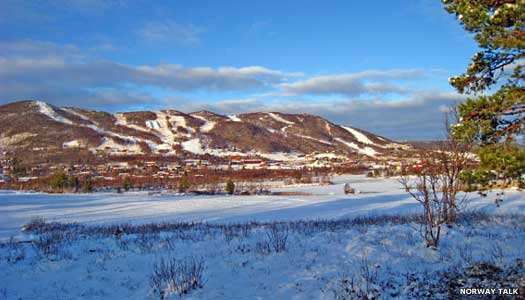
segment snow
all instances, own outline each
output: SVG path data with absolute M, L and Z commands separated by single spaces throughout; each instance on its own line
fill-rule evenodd
M 272 160 L 279 161 L 295 161 L 299 160 L 299 155 L 301 155 L 301 153 L 297 153 L 293 152 L 292 153 L 280 152 L 276 152 L 272 153 L 260 153 L 259 156 Z
M 117 119 L 116 124 L 129 127 L 130 128 L 154 134 L 160 138 L 162 142 L 158 144 L 152 141 L 138 138 L 132 138 L 132 142 L 142 141 L 148 144 L 149 148 L 154 152 L 158 153 L 162 150 L 165 155 L 176 154 L 176 152 L 172 147 L 176 137 L 181 134 L 175 134 L 169 127 L 176 127 L 180 126 L 186 128 L 186 122 L 184 117 L 167 113 L 163 111 L 159 111 L 155 113 L 158 119 L 152 120 L 147 120 L 145 124 L 147 128 L 128 123 L 124 116 L 120 114 L 114 114 Z M 185 136 L 192 136 L 189 134 L 182 134 Z
M 248 153 L 237 151 L 232 151 L 221 149 L 217 149 L 209 148 L 205 150 L 205 153 L 215 156 L 223 157 L 226 156 L 245 156 L 256 155 L 256 153 L 254 152 L 248 152 Z
M 316 141 L 320 143 L 326 144 L 328 145 L 332 145 L 332 143 L 328 141 L 323 140 L 314 138 L 309 136 L 298 134 L 294 134 L 294 135 L 299 137 L 308 139 Z
M 210 131 L 215 127 L 216 123 L 217 122 L 207 120 L 207 119 L 201 116 L 195 115 L 192 116 L 196 118 L 197 118 L 203 121 L 204 121 L 204 123 L 200 128 L 201 132 L 203 132 L 205 133 Z
M 296 123 L 287 120 L 276 114 L 269 112 L 271 113 L 267 113 L 270 117 L 279 122 L 284 123 L 289 125 L 293 125 Z
M 155 150 L 161 150 L 168 151 L 167 154 L 175 154 L 175 151 L 172 146 L 176 137 L 176 135 L 171 131 L 169 121 L 171 116 L 164 112 L 156 112 L 157 119 L 153 121 L 156 126 L 153 128 L 158 136 L 162 139 L 162 144 L 155 147 Z
M 228 117 L 231 121 L 236 122 L 242 122 L 242 120 L 236 115 L 228 115 Z
M 137 144 L 133 143 L 134 144 L 123 145 L 115 142 L 112 138 L 104 137 L 102 142 L 97 148 L 97 149 L 102 150 L 106 150 L 106 148 L 109 148 L 113 155 L 114 154 L 138 154 L 142 153 L 142 151 L 141 147 Z
M 204 132 L 208 132 L 210 131 L 215 127 L 216 123 L 217 122 L 210 121 L 206 122 L 202 127 L 201 125 L 201 131 Z
M 273 190 L 307 192 L 313 196 L 200 196 L 134 193 L 118 194 L 108 193 L 51 195 L 25 192 L 0 191 L 0 236 L 5 238 L 14 235 L 23 240 L 32 239 L 31 243 L 4 243 L 0 247 L 0 297 L 7 299 L 160 299 L 149 285 L 154 263 L 170 258 L 181 260 L 192 258 L 202 259 L 204 266 L 204 285 L 182 296 L 170 295 L 166 299 L 319 299 L 323 300 L 344 299 L 336 295 L 343 293 L 341 282 L 346 273 L 363 288 L 364 268 L 373 276 L 372 287 L 381 290 L 382 296 L 374 299 L 424 299 L 428 297 L 406 297 L 406 293 L 426 287 L 430 288 L 441 279 L 437 274 L 478 261 L 495 261 L 503 267 L 525 258 L 523 235 L 525 224 L 519 217 L 502 214 L 513 213 L 525 214 L 522 191 L 508 191 L 500 208 L 494 205 L 495 191 L 484 197 L 470 193 L 469 209 L 482 209 L 501 218 L 488 221 L 468 222 L 449 228 L 444 226 L 440 247 L 434 250 L 424 246 L 417 223 L 358 223 L 335 227 L 322 224 L 322 220 L 336 220 L 378 214 L 405 214 L 418 211 L 419 205 L 405 193 L 395 179 L 373 179 L 362 176 L 334 176 L 335 185 L 288 187 Z M 19 229 L 33 216 L 41 216 L 51 221 L 82 222 L 88 225 L 130 222 L 136 224 L 167 221 L 205 221 L 209 224 L 223 224 L 223 227 L 204 226 L 187 229 L 183 228 L 157 233 L 145 232 L 141 234 L 124 233 L 119 239 L 110 234 L 80 234 L 69 231 L 51 246 L 48 254 L 38 248 L 38 235 L 24 234 Z M 286 221 L 313 219 L 318 225 L 302 227 L 285 227 L 288 223 L 275 225 L 279 232 L 286 234 L 285 250 L 277 253 L 271 243 L 271 227 L 253 226 L 244 231 L 238 227 L 227 226 L 232 222 L 259 221 Z M 343 186 L 347 181 L 362 194 L 348 196 L 343 194 Z M 265 250 L 264 243 L 270 243 L 269 250 Z M 411 277 L 421 280 L 412 283 Z
M 360 175 L 335 177 L 335 185 L 296 187 L 275 189 L 271 191 L 297 191 L 310 193 L 314 196 L 275 196 L 271 195 L 249 196 L 195 196 L 168 194 L 150 195 L 139 193 L 116 194 L 112 193 L 77 194 L 68 194 L 62 195 L 31 193 L 0 193 L 0 237 L 4 238 L 19 234 L 19 228 L 33 216 L 41 216 L 49 220 L 58 220 L 68 222 L 110 223 L 121 222 L 146 222 L 176 220 L 182 221 L 233 222 L 256 220 L 263 221 L 278 220 L 321 219 L 334 219 L 362 215 L 390 213 L 410 213 L 419 209 L 419 205 L 403 191 L 396 179 L 371 179 Z M 471 209 L 486 209 L 501 213 L 525 212 L 522 192 L 509 190 L 500 208 L 494 208 L 495 192 L 490 193 L 488 197 L 483 197 L 474 193 L 469 196 Z M 363 193 L 359 195 L 348 196 L 343 193 L 343 185 L 347 182 Z
M 377 144 L 372 141 L 365 135 L 357 130 L 350 127 L 344 126 L 340 127 L 344 129 L 351 133 L 360 143 L 373 145 L 377 147 L 386 148 L 398 148 L 400 147 L 404 149 L 408 149 L 412 147 L 403 144 L 395 143 L 389 143 L 385 145 Z M 369 148 L 365 147 L 365 151 L 370 153 L 366 155 L 374 156 L 377 152 L 371 148 Z M 378 136 L 377 138 L 385 142 L 388 142 L 383 138 Z
M 325 127 L 329 135 L 332 135 L 332 131 L 331 128 L 330 123 L 326 122 L 325 123 Z
M 185 118 L 182 116 L 170 116 L 170 121 L 174 126 L 175 127 L 179 127 L 179 126 L 183 128 L 188 128 Z
M 136 144 L 140 141 L 147 143 L 150 148 L 154 150 L 157 149 L 158 145 L 151 141 L 138 138 L 130 136 L 126 136 L 122 135 L 100 128 L 96 122 L 92 121 L 91 120 L 92 124 L 87 125 L 81 124 L 76 124 L 79 126 L 86 127 L 108 136 L 113 137 L 117 137 L 121 139 L 125 140 L 131 143 Z M 40 112 L 44 114 L 57 122 L 61 122 L 67 124 L 74 124 L 71 121 L 57 114 L 51 106 L 44 102 L 38 101 L 36 102 L 40 109 Z M 102 144 L 98 146 L 98 149 L 103 149 L 106 147 L 117 148 L 119 152 L 123 152 L 127 150 L 130 152 L 140 153 L 141 151 L 139 145 L 120 145 L 116 143 L 111 139 L 105 138 Z M 75 112 L 76 115 L 83 116 L 80 114 Z M 67 143 L 64 147 L 68 147 Z M 117 118 L 117 123 L 119 120 Z M 122 122 L 122 119 L 119 121 Z
M 158 122 L 160 121 L 154 120 L 148 120 L 146 121 L 146 125 L 148 128 L 155 129 L 160 129 L 162 128 L 160 123 Z
M 71 121 L 63 117 L 56 113 L 56 111 L 48 104 L 44 102 L 40 101 L 36 101 L 37 106 L 38 104 L 39 110 L 40 112 L 53 120 L 57 122 L 68 124 L 74 124 Z
M 339 155 L 334 153 L 319 153 L 314 155 L 314 158 L 321 159 L 325 158 L 328 159 L 343 159 L 347 157 L 343 155 Z
M 116 125 L 118 125 L 128 127 L 139 131 L 146 132 L 151 132 L 148 128 L 144 128 L 144 127 L 133 124 L 128 123 L 127 120 L 124 115 L 120 113 L 113 114 L 116 119 Z
M 201 142 L 199 138 L 195 138 L 181 143 L 184 150 L 195 154 L 203 154 L 205 153 L 202 146 Z
M 81 142 L 77 140 L 71 140 L 73 141 L 64 142 L 63 144 L 63 148 L 77 148 L 81 146 Z
M 360 142 L 364 144 L 375 144 L 362 133 L 350 127 L 345 126 L 341 126 L 341 127 L 349 132 Z
M 343 140 L 340 138 L 333 138 L 336 140 L 344 144 L 350 148 L 355 150 L 359 152 L 361 154 L 363 154 L 374 157 L 377 153 L 374 149 L 369 147 L 361 148 L 356 144 L 352 142 L 348 142 Z
M 80 113 L 73 109 L 67 108 L 62 108 L 62 110 L 67 111 L 67 112 L 76 116 L 82 119 L 87 121 L 91 121 L 88 117 Z

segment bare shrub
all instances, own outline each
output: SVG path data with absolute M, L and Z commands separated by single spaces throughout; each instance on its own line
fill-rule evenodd
M 341 277 L 338 281 L 339 286 L 335 289 L 335 298 L 339 300 L 366 300 L 379 299 L 381 292 L 378 276 L 378 268 L 371 265 L 366 254 L 365 254 L 362 259 L 358 275 L 357 277 L 347 270 L 342 273 Z
M 229 242 L 235 238 L 239 238 L 242 239 L 246 238 L 250 235 L 252 227 L 252 223 L 243 223 L 245 224 L 239 223 L 241 224 L 233 224 L 219 225 L 226 241 Z
M 259 240 L 256 243 L 255 249 L 257 254 L 262 255 L 267 255 L 271 253 L 271 248 L 270 244 L 267 240 L 263 239 Z
M 158 233 L 140 233 L 137 237 L 135 241 L 136 244 L 141 253 L 145 253 L 152 252 L 152 251 L 160 242 L 160 237 Z
M 2 245 L 2 248 L 6 247 L 7 253 L 7 254 L 5 258 L 8 263 L 15 263 L 24 259 L 25 259 L 26 255 L 25 249 L 23 245 L 13 237 L 9 237 L 11 238 L 6 243 Z
M 56 231 L 52 231 L 41 234 L 35 239 L 31 242 L 39 254 L 49 258 L 54 258 L 58 259 L 63 258 L 70 258 L 72 255 L 65 250 L 65 245 L 71 242 L 71 233 L 60 232 Z
M 190 258 L 181 260 L 173 259 L 161 259 L 159 263 L 154 264 L 153 269 L 153 273 L 150 278 L 150 285 L 152 288 L 154 293 L 162 300 L 166 299 L 169 295 L 174 294 L 180 297 L 196 289 L 202 288 L 204 284 L 204 279 L 203 275 L 204 269 L 204 261 L 200 258 Z
M 32 232 L 37 232 L 41 230 L 46 224 L 46 222 L 44 218 L 39 216 L 35 216 L 31 218 L 30 221 L 23 226 L 23 231 Z
M 283 226 L 279 226 L 278 224 L 271 224 L 267 227 L 266 232 L 266 234 L 268 238 L 269 243 L 275 252 L 282 252 L 286 251 L 287 246 L 288 232 L 288 228 Z
M 440 149 L 426 153 L 424 158 L 421 163 L 423 167 L 415 176 L 402 176 L 399 181 L 407 192 L 417 201 L 421 204 L 423 208 L 422 233 L 428 247 L 438 247 L 442 225 L 446 224 L 450 226 L 458 221 L 458 212 L 461 211 L 466 195 L 459 197 L 458 194 L 462 189 L 463 185 L 461 178 L 462 172 L 467 168 L 469 161 L 468 147 L 450 138 L 442 144 Z

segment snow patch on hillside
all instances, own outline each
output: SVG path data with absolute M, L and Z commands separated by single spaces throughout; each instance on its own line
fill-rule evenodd
M 330 123 L 326 122 L 325 123 L 325 127 L 329 135 L 332 135 L 332 131 L 331 128 Z
M 295 123 L 285 119 L 278 115 L 270 112 L 266 114 L 275 120 L 279 122 L 284 123 L 290 125 L 294 125 Z
M 290 153 L 280 152 L 275 152 L 273 153 L 260 153 L 259 156 L 272 160 L 279 161 L 296 161 L 300 159 L 300 157 L 299 156 L 303 153 L 294 152 Z
M 147 120 L 146 122 L 146 126 L 149 128 L 154 129 L 161 129 L 162 127 L 158 120 Z
M 169 121 L 170 121 L 174 127 L 180 127 L 188 129 L 190 129 L 187 125 L 186 120 L 183 116 L 175 115 L 176 116 L 170 115 Z
M 81 142 L 78 140 L 71 140 L 73 141 L 64 142 L 63 144 L 63 148 L 77 148 L 81 146 Z
M 172 147 L 175 140 L 176 136 L 171 129 L 170 126 L 171 125 L 169 120 L 171 116 L 164 112 L 156 112 L 157 118 L 154 122 L 156 127 L 155 126 L 154 130 L 162 141 L 162 144 L 158 145 L 156 149 L 157 151 L 160 150 L 167 151 L 171 154 L 176 154 Z
M 231 121 L 236 122 L 242 122 L 242 120 L 236 115 L 228 115 L 228 117 Z
M 389 144 L 379 144 L 375 143 L 372 141 L 365 135 L 357 130 L 350 127 L 345 126 L 341 126 L 341 127 L 349 132 L 360 142 L 364 144 L 369 144 L 373 145 L 377 147 L 386 148 L 395 148 L 410 149 L 411 147 L 407 145 L 396 143 L 390 143 L 385 139 L 381 137 L 377 136 L 378 139 L 384 142 L 386 142 Z
M 201 116 L 195 115 L 192 116 L 194 117 L 203 121 L 204 121 L 204 123 L 200 128 L 201 132 L 203 132 L 205 133 L 210 131 L 215 127 L 216 123 L 217 122 L 211 121 Z
M 204 154 L 205 152 L 203 149 L 202 144 L 199 138 L 193 138 L 195 139 L 191 139 L 182 143 L 182 146 L 184 150 L 195 154 Z
M 253 155 L 253 153 L 246 153 L 238 151 L 233 151 L 221 149 L 206 149 L 205 152 L 206 153 L 211 155 L 220 157 L 231 156 L 239 156 L 243 157 Z
M 150 133 L 151 131 L 147 128 L 142 127 L 134 124 L 129 124 L 127 121 L 127 120 L 123 114 L 118 113 L 113 115 L 115 117 L 116 121 L 116 123 L 114 124 L 118 125 L 134 129 L 139 131 L 146 132 Z
M 48 104 L 44 102 L 40 101 L 36 101 L 37 106 L 38 105 L 40 113 L 44 114 L 45 115 L 53 120 L 57 122 L 63 123 L 71 125 L 73 124 L 73 122 L 63 117 L 56 113 L 56 111 Z
M 346 156 L 333 153 L 319 153 L 314 155 L 314 158 L 319 159 L 342 159 L 346 158 Z
M 63 108 L 61 109 L 80 118 L 86 121 L 92 122 L 91 121 L 87 116 L 86 116 L 80 113 L 73 109 L 67 108 Z
M 356 150 L 358 153 L 363 154 L 374 157 L 377 153 L 374 149 L 369 147 L 361 148 L 356 144 L 354 143 L 345 141 L 340 138 L 336 138 L 334 139 L 344 144 L 350 148 Z
M 367 136 L 357 130 L 354 129 L 350 127 L 345 126 L 341 126 L 341 127 L 349 132 L 360 142 L 364 144 L 374 144 Z
M 328 145 L 332 145 L 332 143 L 331 142 L 319 139 L 304 135 L 298 134 L 294 134 L 294 135 L 299 137 L 308 139 L 313 140 L 317 142 L 322 143 Z
M 131 144 L 123 145 L 115 142 L 112 138 L 104 137 L 102 142 L 97 148 L 97 149 L 102 150 L 107 150 L 109 149 L 112 153 L 114 155 L 136 154 L 140 154 L 143 152 L 142 151 L 141 147 L 137 144 Z

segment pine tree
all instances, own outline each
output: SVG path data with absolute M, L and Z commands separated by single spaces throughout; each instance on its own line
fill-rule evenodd
M 187 175 L 185 174 L 181 179 L 179 183 L 178 189 L 179 193 L 183 193 L 187 191 L 189 189 L 190 185 Z
M 235 186 L 234 182 L 230 179 L 229 179 L 226 184 L 225 191 L 226 189 L 227 194 L 231 195 L 233 194 L 235 190 Z
M 93 185 L 92 181 L 90 177 L 87 177 L 83 183 L 82 186 L 82 192 L 85 193 L 91 193 L 93 190 Z
M 68 177 L 63 173 L 57 173 L 51 176 L 50 185 L 53 191 L 56 192 L 63 192 L 64 188 L 67 186 L 68 182 Z
M 79 182 L 77 178 L 75 176 L 71 175 L 69 177 L 68 175 L 68 180 L 67 184 L 70 189 L 75 192 L 79 191 L 78 190 Z
M 503 179 L 505 183 L 516 182 L 523 185 L 525 173 L 525 150 L 523 146 L 523 137 L 525 133 L 525 11 L 525 0 L 443 0 L 447 11 L 455 15 L 466 30 L 473 34 L 481 50 L 474 55 L 465 73 L 451 78 L 450 83 L 461 93 L 472 94 L 465 103 L 459 104 L 460 123 L 455 126 L 453 132 L 454 137 L 477 145 L 481 162 L 478 170 L 464 176 L 472 182 L 488 186 Z
M 123 181 L 123 186 L 125 190 L 125 191 L 129 191 L 129 189 L 130 189 L 132 185 L 131 184 L 131 179 L 127 176 L 126 176 Z

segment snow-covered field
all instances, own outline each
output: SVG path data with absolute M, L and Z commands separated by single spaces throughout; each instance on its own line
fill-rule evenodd
M 249 196 L 198 196 L 167 194 L 128 193 L 122 194 L 113 193 L 71 194 L 59 195 L 0 191 L 0 238 L 6 239 L 12 236 L 20 236 L 22 226 L 33 217 L 39 216 L 51 221 L 93 223 L 115 223 L 130 222 L 137 223 L 171 221 L 196 221 L 229 223 L 227 222 L 317 219 L 333 219 L 350 217 L 359 215 L 411 213 L 421 210 L 419 205 L 403 191 L 396 179 L 372 179 L 361 176 L 340 176 L 333 179 L 335 184 L 322 186 L 296 186 L 281 188 L 272 188 L 272 191 L 295 191 L 312 194 L 308 196 L 279 196 L 271 195 Z M 501 213 L 518 211 L 525 212 L 524 192 L 508 191 L 501 206 L 497 210 L 494 204 L 495 192 L 490 193 L 488 197 L 482 197 L 474 193 L 469 198 L 469 209 L 484 209 Z M 349 183 L 362 193 L 357 195 L 343 195 L 343 183 Z
M 503 203 L 497 208 L 494 203 L 495 192 L 483 197 L 476 194 L 469 195 L 468 208 L 486 211 L 487 215 L 473 215 L 455 227 L 444 229 L 441 245 L 437 250 L 426 248 L 419 231 L 419 226 L 411 214 L 419 211 L 418 204 L 407 196 L 395 179 L 368 179 L 361 176 L 335 177 L 335 184 L 326 186 L 300 186 L 275 189 L 271 191 L 298 191 L 312 194 L 308 196 L 197 196 L 134 193 L 126 194 L 55 195 L 0 192 L 0 234 L 4 241 L 0 246 L 0 299 L 161 299 L 160 294 L 150 282 L 157 263 L 173 261 L 177 267 L 194 261 L 202 268 L 202 280 L 191 287 L 187 294 L 178 295 L 175 285 L 166 290 L 166 299 L 365 299 L 363 295 L 376 299 L 427 299 L 429 291 L 440 296 L 444 274 L 463 274 L 468 266 L 480 262 L 489 262 L 504 268 L 518 264 L 518 274 L 502 273 L 501 278 L 513 278 L 525 272 L 518 259 L 525 260 L 525 193 L 517 191 L 506 191 Z M 79 222 L 87 226 L 63 226 L 38 232 L 22 233 L 21 227 L 36 215 L 48 221 Z M 138 224 L 183 221 L 206 222 L 198 225 L 170 225 L 162 228 L 129 226 L 120 237 L 114 237 L 112 225 L 123 223 Z M 360 190 L 361 194 L 350 196 L 342 194 L 345 181 Z M 15 241 L 5 242 L 9 236 L 16 236 Z M 18 244 L 16 240 L 33 241 Z

